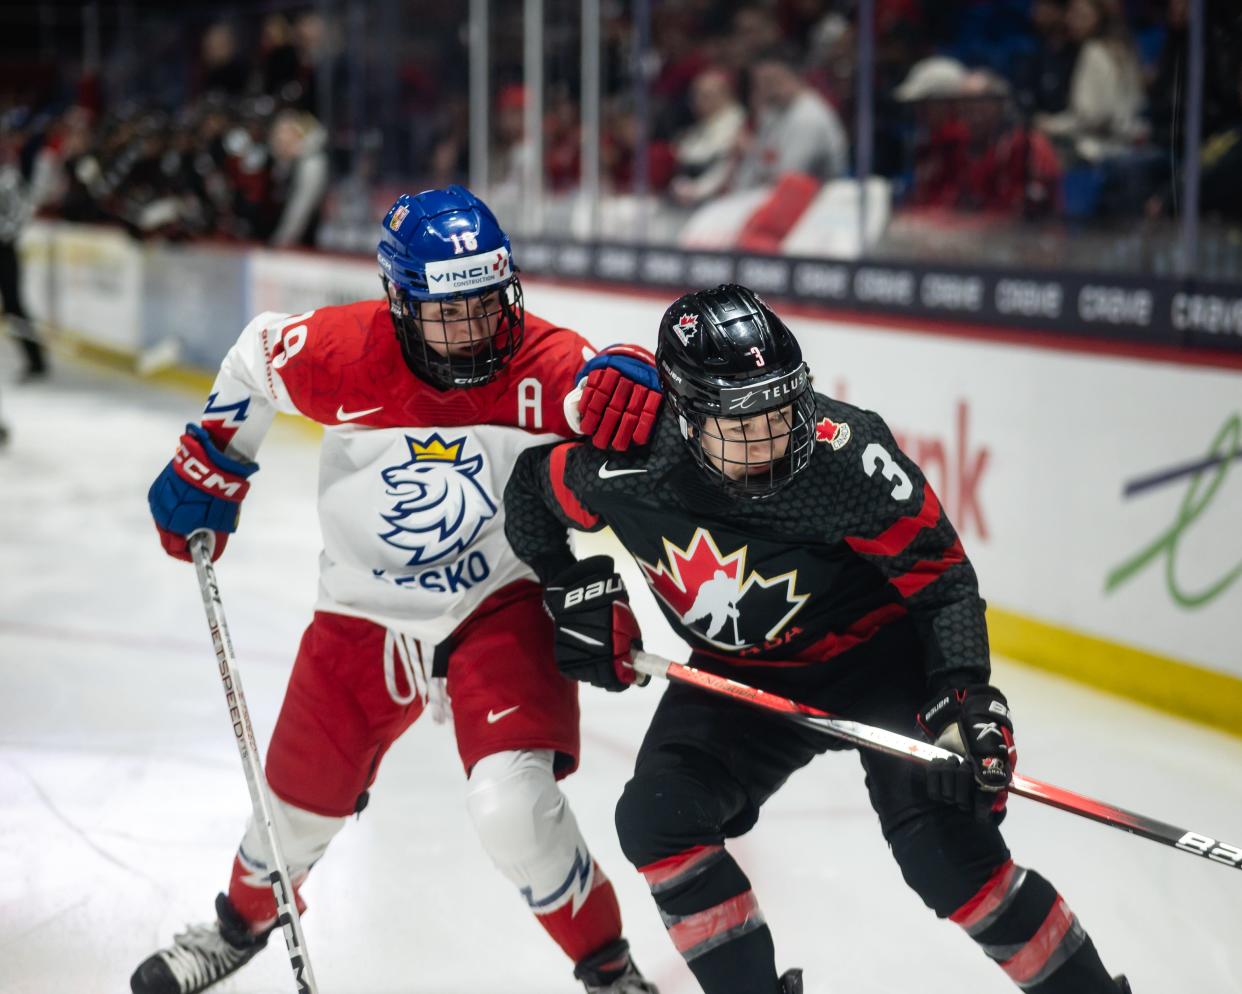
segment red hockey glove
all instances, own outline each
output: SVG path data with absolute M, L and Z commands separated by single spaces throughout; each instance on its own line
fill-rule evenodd
M 641 446 L 650 440 L 662 399 L 662 390 L 652 355 L 644 349 L 629 345 L 615 345 L 605 349 L 586 363 L 577 375 L 577 389 L 581 394 L 578 408 L 581 433 L 589 435 L 595 448 L 624 451 L 632 445 Z
M 994 813 L 1003 818 L 1009 785 L 1017 758 L 1009 709 L 1004 694 L 988 684 L 944 690 L 923 708 L 918 717 L 919 726 L 934 744 L 964 756 L 964 763 L 946 759 L 934 761 L 927 767 L 927 788 L 933 800 L 958 806 L 983 821 Z
M 554 648 L 557 665 L 566 676 L 612 691 L 623 691 L 632 683 L 646 684 L 648 678 L 636 673 L 629 664 L 632 651 L 642 649 L 641 634 L 623 582 L 615 571 L 611 556 L 594 556 L 579 562 L 556 575 L 546 586 L 544 598 L 546 607 L 556 626 Z
M 229 535 L 236 530 L 241 502 L 249 489 L 248 477 L 258 469 L 258 465 L 237 460 L 226 455 L 218 449 L 205 429 L 196 424 L 189 424 L 180 439 L 176 454 L 149 488 L 148 501 L 163 546 L 169 555 L 189 562 L 188 537 L 196 531 L 209 529 L 214 535 L 213 562 L 223 553 Z

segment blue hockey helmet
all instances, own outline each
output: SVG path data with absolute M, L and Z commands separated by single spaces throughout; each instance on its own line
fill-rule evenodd
M 513 263 L 509 239 L 486 204 L 462 186 L 401 195 L 385 215 L 376 257 L 405 362 L 416 375 L 440 389 L 477 386 L 492 380 L 516 352 L 523 338 L 525 313 L 522 289 Z

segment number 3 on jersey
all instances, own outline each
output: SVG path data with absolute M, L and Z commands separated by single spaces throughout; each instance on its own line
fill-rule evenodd
M 913 491 L 913 485 L 907 474 L 894 460 L 890 453 L 878 443 L 874 442 L 867 445 L 862 455 L 863 468 L 868 476 L 873 476 L 877 468 L 881 469 L 883 478 L 894 481 L 894 485 L 891 495 L 895 500 L 903 501 L 909 498 Z

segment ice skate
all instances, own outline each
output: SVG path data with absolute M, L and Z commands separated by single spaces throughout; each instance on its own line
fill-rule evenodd
M 658 994 L 658 989 L 641 975 L 629 954 L 628 941 L 619 939 L 576 964 L 574 976 L 582 981 L 588 994 Z
M 133 994 L 196 994 L 236 971 L 266 946 L 271 929 L 257 936 L 250 933 L 245 922 L 236 912 L 224 894 L 216 897 L 217 922 L 195 925 L 175 937 L 172 946 L 161 950 L 146 959 L 133 974 L 130 981 Z

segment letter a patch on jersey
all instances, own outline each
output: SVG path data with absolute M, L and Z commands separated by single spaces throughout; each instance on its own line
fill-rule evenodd
M 684 550 L 664 537 L 664 561 L 654 566 L 638 559 L 646 580 L 655 594 L 704 641 L 723 650 L 736 651 L 775 637 L 781 633 L 810 597 L 796 592 L 796 570 L 770 578 L 746 569 L 747 545 L 723 556 L 713 536 L 706 529 L 698 528 Z
M 381 514 L 391 528 L 379 535 L 386 543 L 411 553 L 408 564 L 421 566 L 442 560 L 469 547 L 487 522 L 497 514 L 496 503 L 478 478 L 483 465 L 483 456 L 464 456 L 467 440 L 463 437 L 449 442 L 434 433 L 424 440 L 405 436 L 411 459 L 381 471 L 387 495 L 393 502 L 389 510 Z

